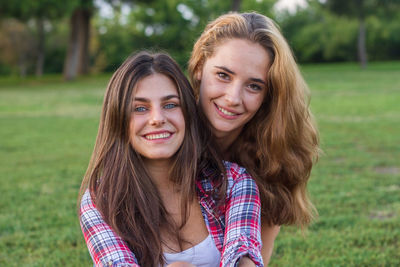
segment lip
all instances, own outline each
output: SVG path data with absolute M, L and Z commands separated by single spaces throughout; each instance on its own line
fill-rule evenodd
M 159 130 L 161 131 L 156 131 L 148 132 L 142 135 L 142 136 L 146 141 L 155 142 L 162 142 L 171 139 L 174 134 L 175 133 L 170 131 L 164 130 Z M 169 135 L 165 137 L 161 137 L 153 139 L 148 139 L 147 136 L 149 136 L 154 135 L 152 136 L 160 135 L 164 135 L 162 134 L 166 134 Z
M 227 108 L 218 106 L 215 102 L 214 104 L 215 108 L 218 114 L 225 119 L 232 120 L 237 118 L 242 114 L 240 113 L 239 113 Z M 236 114 L 234 115 L 228 115 L 222 112 L 219 108 L 221 108 L 227 111 Z

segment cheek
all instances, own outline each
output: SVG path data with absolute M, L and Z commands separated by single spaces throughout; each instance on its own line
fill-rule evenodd
M 176 111 L 175 113 L 171 114 L 170 119 L 170 121 L 174 126 L 180 132 L 184 134 L 185 132 L 185 119 L 183 114 L 182 111 Z
M 135 125 L 134 127 L 134 121 L 131 117 L 131 119 L 129 123 L 129 136 L 131 141 L 133 136 L 134 134 Z
M 144 120 L 140 116 L 133 118 L 133 115 L 130 121 L 129 128 L 129 134 L 131 142 L 135 139 L 136 135 L 138 135 L 139 134 L 141 129 L 143 128 L 145 124 Z
M 252 96 L 248 98 L 246 102 L 247 102 L 247 104 L 248 110 L 254 113 L 256 113 L 261 106 L 263 101 L 264 96 Z
M 217 81 L 213 78 L 211 74 L 207 75 L 203 75 L 200 86 L 200 95 L 203 96 L 203 99 L 209 99 L 214 97 L 217 93 L 217 91 L 221 89 Z
M 224 95 L 224 87 L 215 83 L 206 83 L 200 90 L 200 103 L 203 109 L 207 107 L 210 108 L 209 106 L 212 105 L 212 101 Z

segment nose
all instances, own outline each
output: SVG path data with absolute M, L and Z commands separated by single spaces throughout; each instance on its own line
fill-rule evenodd
M 151 113 L 151 118 L 150 116 L 149 124 L 153 126 L 158 126 L 162 125 L 166 122 L 165 117 L 161 109 L 159 108 L 154 108 Z
M 228 105 L 232 106 L 236 106 L 240 104 L 241 100 L 241 85 L 239 84 L 230 84 L 232 85 L 228 87 L 225 92 L 225 99 Z

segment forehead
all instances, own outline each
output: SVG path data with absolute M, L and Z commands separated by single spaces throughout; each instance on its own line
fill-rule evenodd
M 167 76 L 163 74 L 156 73 L 145 77 L 138 82 L 134 93 L 135 97 L 152 98 L 161 98 L 167 95 L 178 95 L 177 85 Z
M 208 68 L 216 66 L 224 66 L 237 73 L 245 74 L 254 76 L 255 75 L 261 78 L 266 79 L 267 74 L 271 61 L 269 54 L 265 48 L 259 44 L 245 39 L 228 39 L 217 45 L 212 55 L 208 58 L 206 60 L 204 68 Z

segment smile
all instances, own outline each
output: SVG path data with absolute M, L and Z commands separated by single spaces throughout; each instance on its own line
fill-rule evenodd
M 168 132 L 164 132 L 162 133 L 152 134 L 148 134 L 144 136 L 147 140 L 153 140 L 162 139 L 166 139 L 170 137 L 171 135 L 172 134 Z
M 218 110 L 219 111 L 223 114 L 227 116 L 237 116 L 241 114 L 239 113 L 234 113 L 223 108 L 214 103 L 214 104 Z

